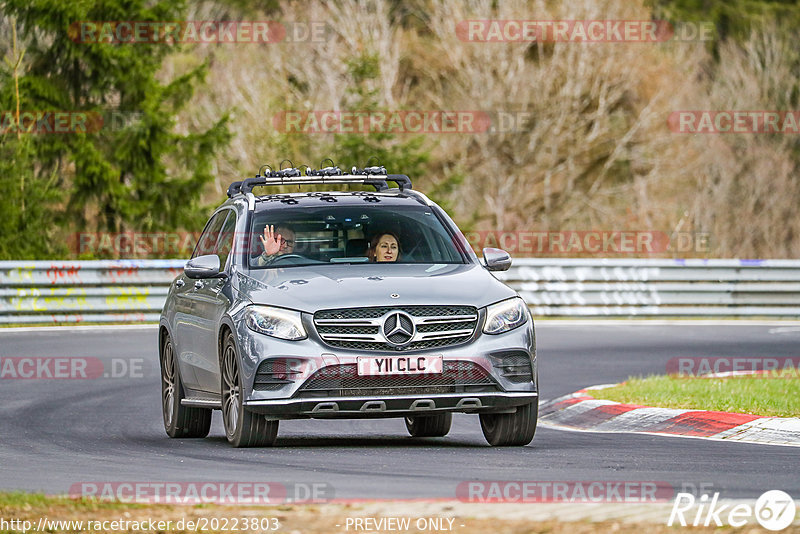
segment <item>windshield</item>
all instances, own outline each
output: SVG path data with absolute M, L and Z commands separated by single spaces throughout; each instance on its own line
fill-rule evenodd
M 460 242 L 453 238 L 431 208 L 420 205 L 363 206 L 333 205 L 327 204 L 317 207 L 268 209 L 254 214 L 251 227 L 250 267 L 255 269 L 320 264 L 375 263 L 379 262 L 448 264 L 455 263 L 466 263 L 465 255 L 456 244 Z

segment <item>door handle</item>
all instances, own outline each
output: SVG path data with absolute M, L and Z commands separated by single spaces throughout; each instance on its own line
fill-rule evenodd
M 175 286 L 178 288 L 182 288 L 185 284 L 185 283 L 182 279 L 178 279 L 175 283 Z

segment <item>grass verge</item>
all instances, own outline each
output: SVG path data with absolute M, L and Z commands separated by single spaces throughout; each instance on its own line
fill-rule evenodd
M 679 409 L 693 409 L 741 413 L 766 416 L 789 417 L 800 417 L 800 378 L 794 370 L 766 375 L 748 375 L 726 378 L 711 378 L 668 376 L 650 376 L 642 378 L 633 377 L 621 384 L 614 387 L 595 390 L 591 390 L 587 393 L 595 398 L 630 404 Z

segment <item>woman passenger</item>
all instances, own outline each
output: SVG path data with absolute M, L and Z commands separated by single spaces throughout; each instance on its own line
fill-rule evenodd
M 372 262 L 397 262 L 400 252 L 399 240 L 396 234 L 389 232 L 383 232 L 374 236 L 371 241 L 367 253 L 368 258 Z

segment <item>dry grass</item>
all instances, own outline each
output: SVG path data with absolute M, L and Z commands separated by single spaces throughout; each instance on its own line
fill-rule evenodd
M 697 203 L 693 206 L 694 225 L 707 229 L 717 240 L 716 246 L 727 255 L 746 258 L 761 257 L 800 258 L 800 219 L 797 214 L 800 197 L 796 135 L 742 134 L 744 135 L 704 136 L 695 140 L 696 149 L 706 153 L 699 163 Z M 722 47 L 719 67 L 709 82 L 709 109 L 732 110 L 793 110 L 791 92 L 796 89 L 795 75 L 791 71 L 790 60 L 799 54 L 775 29 L 768 29 L 763 33 L 755 34 L 741 47 L 728 43 Z
M 208 57 L 212 64 L 208 89 L 197 95 L 181 126 L 188 129 L 209 123 L 225 110 L 233 109 L 236 138 L 217 163 L 219 177 L 212 194 L 221 196 L 231 179 L 253 173 L 264 163 L 276 164 L 285 157 L 313 165 L 330 153 L 335 138 L 325 134 L 281 134 L 271 124 L 276 113 L 286 110 L 354 110 L 363 106 L 363 94 L 370 93 L 380 109 L 474 110 L 529 113 L 529 119 L 510 132 L 428 135 L 424 147 L 432 155 L 426 176 L 414 178 L 422 190 L 435 190 L 450 176 L 464 177 L 458 188 L 443 193 L 458 223 L 475 230 L 613 230 L 710 232 L 713 257 L 797 257 L 800 251 L 796 141 L 790 136 L 743 135 L 723 136 L 674 134 L 667 128 L 667 117 L 674 110 L 721 109 L 792 109 L 791 37 L 767 29 L 743 45 L 723 44 L 715 67 L 703 43 L 622 44 L 536 43 L 464 43 L 456 36 L 455 23 L 468 19 L 607 19 L 648 20 L 653 16 L 641 0 L 503 1 L 412 1 L 404 4 L 404 17 L 390 10 L 390 2 L 343 0 L 335 3 L 282 1 L 280 21 L 327 21 L 331 33 L 323 43 L 200 46 L 172 59 L 166 73 Z M 233 13 L 212 2 L 199 4 L 189 18 L 211 20 L 226 16 L 259 19 L 267 15 Z M 353 59 L 375 56 L 381 68 L 375 77 L 359 83 L 351 69 Z M 399 143 L 409 138 L 401 135 L 385 143 Z

